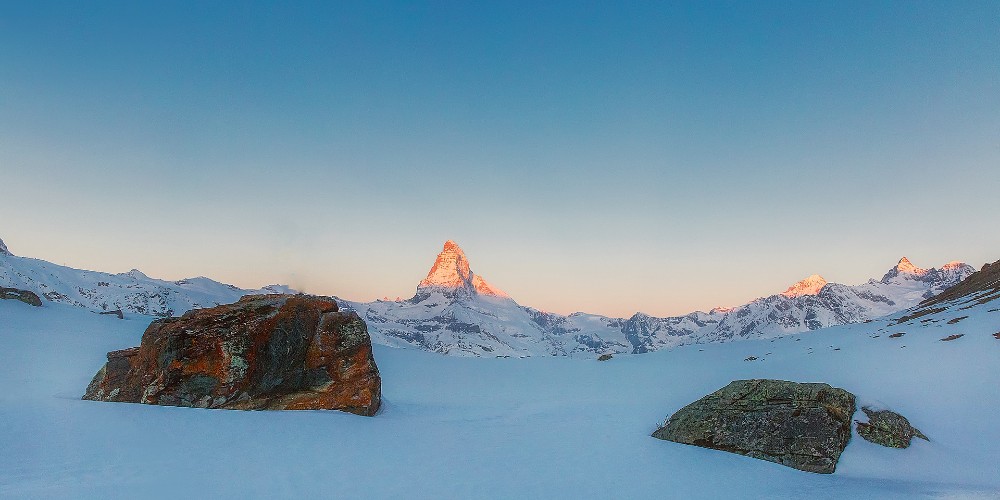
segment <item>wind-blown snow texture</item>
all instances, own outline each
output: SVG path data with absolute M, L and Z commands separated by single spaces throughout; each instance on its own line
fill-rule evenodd
M 1000 428 L 993 417 L 1000 402 L 1000 349 L 1000 299 L 966 309 L 967 303 L 899 325 L 888 319 L 769 339 L 687 346 L 636 356 L 617 356 L 609 362 L 566 358 L 472 359 L 376 346 L 375 355 L 383 377 L 384 410 L 374 418 L 325 411 L 245 412 L 82 401 L 79 397 L 109 351 L 136 345 L 150 318 L 132 316 L 122 321 L 58 303 L 37 309 L 16 301 L 0 301 L 0 412 L 0 498 L 235 498 L 239 497 L 450 498 L 990 498 L 1000 496 Z M 649 435 L 668 414 L 735 379 L 768 378 L 827 383 L 857 393 L 860 403 L 899 411 L 930 437 L 904 450 L 884 448 L 852 436 L 834 475 L 811 474 L 743 456 L 656 440 Z M 938 340 L 956 334 L 965 335 L 948 343 Z
M 254 290 L 248 290 L 225 284 L 203 277 L 185 279 L 175 282 L 153 279 L 134 269 L 126 273 L 113 274 L 75 269 L 40 260 L 12 255 L 0 240 L 0 286 L 32 291 L 48 302 L 67 304 L 96 311 L 111 311 L 119 309 L 125 313 L 162 317 L 179 315 L 191 309 L 208 307 L 235 302 L 243 295 L 266 293 L 296 293 L 286 286 L 274 285 Z
M 413 298 L 404 301 L 344 302 L 365 318 L 375 342 L 395 346 L 415 346 L 422 349 L 454 355 L 526 357 L 536 355 L 563 355 L 593 357 L 605 353 L 643 353 L 674 346 L 752 338 L 769 338 L 837 325 L 861 322 L 908 308 L 958 282 L 974 272 L 974 267 L 959 263 L 950 263 L 939 269 L 924 270 L 915 267 L 905 257 L 880 280 L 853 286 L 828 283 L 816 274 L 794 285 L 784 292 L 734 308 L 694 312 L 683 316 L 660 318 L 638 313 L 629 318 L 614 318 L 584 313 L 575 313 L 567 316 L 544 312 L 520 305 L 504 293 L 482 293 L 466 275 L 482 279 L 470 271 L 468 261 L 461 249 L 449 240 Z

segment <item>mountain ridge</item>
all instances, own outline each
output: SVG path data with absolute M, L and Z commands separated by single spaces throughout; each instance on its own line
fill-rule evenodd
M 829 282 L 815 274 L 778 293 L 740 305 L 661 318 L 641 312 L 623 318 L 580 312 L 562 315 L 524 306 L 474 272 L 464 251 L 453 240 L 446 241 L 426 277 L 419 283 L 413 296 L 406 300 L 359 302 L 336 298 L 345 308 L 357 311 L 366 320 L 373 339 L 380 344 L 465 356 L 595 356 L 608 353 L 643 353 L 680 345 L 783 336 L 841 324 L 862 322 L 909 308 L 957 283 L 976 271 L 973 267 L 953 261 L 939 268 L 921 269 L 904 257 L 880 279 L 852 286 Z M 116 274 L 75 269 L 32 258 L 14 256 L 8 251 L 0 254 L 0 285 L 34 292 L 47 301 L 65 303 L 101 312 L 119 309 L 126 313 L 162 317 L 236 301 L 245 294 L 295 292 L 285 285 L 271 285 L 256 289 L 243 289 L 201 276 L 171 282 L 152 278 L 137 270 Z
M 0 253 L 0 286 L 32 291 L 46 301 L 67 304 L 100 312 L 120 310 L 125 314 L 134 314 L 157 317 L 167 317 L 180 314 L 191 309 L 209 307 L 232 302 L 247 294 L 292 293 L 296 291 L 284 285 L 270 285 L 257 289 L 244 289 L 202 276 L 172 281 L 151 278 L 137 269 L 116 274 L 78 269 L 28 257 L 15 256 L 8 251 Z
M 369 320 L 369 330 L 380 343 L 401 347 L 410 346 L 441 353 L 473 356 L 594 355 L 609 353 L 641 353 L 687 344 L 782 336 L 841 324 L 862 322 L 906 309 L 960 281 L 975 271 L 971 266 L 953 261 L 939 269 L 920 269 L 904 257 L 878 281 L 874 279 L 858 285 L 832 284 L 816 274 L 788 287 L 784 292 L 756 299 L 740 306 L 699 311 L 673 317 L 656 317 L 639 311 L 625 319 L 581 312 L 563 315 L 521 305 L 505 294 L 501 297 L 478 293 L 468 285 L 471 278 L 458 280 L 454 276 L 474 276 L 467 257 L 454 241 L 448 240 L 428 274 L 449 277 L 429 283 L 427 278 L 419 284 L 413 298 L 398 302 L 343 302 Z M 445 251 L 454 255 L 442 260 Z

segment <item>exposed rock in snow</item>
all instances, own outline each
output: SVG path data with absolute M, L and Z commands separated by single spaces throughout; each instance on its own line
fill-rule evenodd
M 857 430 L 859 435 L 867 441 L 888 447 L 897 448 L 908 448 L 914 436 L 925 440 L 929 440 L 922 432 L 912 426 L 906 418 L 899 414 L 888 410 L 877 410 L 867 407 L 861 408 L 870 420 L 866 422 L 857 422 Z
M 235 304 L 190 311 L 181 317 L 153 321 L 144 333 L 140 346 L 108 353 L 108 362 L 98 373 L 87 389 L 84 399 L 177 406 L 235 409 L 335 409 L 370 416 L 377 412 L 381 401 L 381 382 L 364 322 L 353 312 L 338 312 L 338 305 L 330 298 L 299 295 L 260 295 L 245 297 Z
M 7 300 L 17 300 L 32 306 L 38 307 L 42 305 L 40 298 L 34 293 L 29 291 L 16 289 L 12 288 L 0 287 L 0 299 Z
M 735 453 L 773 462 L 809 472 L 832 473 L 851 436 L 851 417 L 855 411 L 855 396 L 850 392 L 821 383 L 801 383 L 778 380 L 736 380 L 721 389 L 686 406 L 669 417 L 663 426 L 652 434 L 656 438 Z
M 5 244 L 1 238 L 0 241 L 0 255 L 12 255 Z

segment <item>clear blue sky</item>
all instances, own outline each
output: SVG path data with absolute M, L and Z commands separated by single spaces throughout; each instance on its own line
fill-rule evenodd
M 5 2 L 0 9 L 0 235 L 16 253 L 89 269 L 119 272 L 135 267 L 164 279 L 203 275 L 249 287 L 274 281 L 354 299 L 410 295 L 447 238 L 463 245 L 475 270 L 523 304 L 560 312 L 671 314 L 740 303 L 781 290 L 812 272 L 848 285 L 879 276 L 903 254 L 925 268 L 956 259 L 978 265 L 1000 258 L 997 201 L 1000 185 L 1000 2 L 698 2 L 687 3 L 555 2 L 428 3 L 322 2 L 298 5 L 209 2 Z

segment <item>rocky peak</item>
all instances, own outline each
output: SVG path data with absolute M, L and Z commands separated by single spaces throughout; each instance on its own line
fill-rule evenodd
M 895 267 L 895 269 L 901 273 L 920 275 L 926 274 L 927 270 L 917 267 L 910 262 L 908 258 L 904 256 L 899 261 Z
M 882 282 L 887 282 L 892 279 L 901 276 L 912 279 L 918 279 L 923 277 L 930 272 L 926 269 L 920 268 L 914 265 L 908 258 L 904 256 L 898 261 L 897 265 L 888 271 L 882 278 Z
M 963 268 L 968 265 L 964 263 L 959 261 L 953 261 L 943 265 L 941 268 L 943 270 L 950 271 Z
M 0 241 L 0 255 L 12 255 L 5 244 L 1 238 Z
M 790 298 L 808 295 L 817 295 L 824 286 L 828 283 L 824 278 L 817 274 L 814 274 L 794 284 L 780 294 Z
M 453 240 L 447 240 L 427 275 L 419 284 L 417 289 L 418 293 L 425 291 L 438 290 L 450 294 L 457 292 L 472 295 L 484 295 L 502 297 L 509 297 L 506 293 L 486 282 L 483 278 L 472 271 L 464 252 Z

